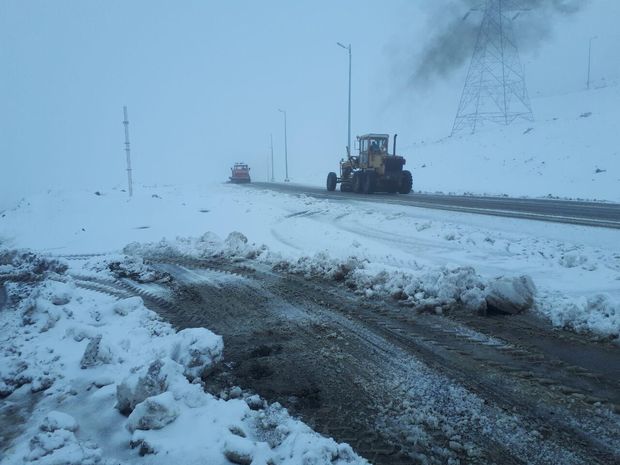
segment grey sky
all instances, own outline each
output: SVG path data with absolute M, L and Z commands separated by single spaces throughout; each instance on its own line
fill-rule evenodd
M 278 178 L 283 178 L 282 116 L 277 108 L 288 110 L 290 178 L 306 181 L 336 167 L 346 142 L 347 55 L 335 42 L 353 43 L 353 135 L 371 131 L 397 133 L 404 148 L 421 139 L 442 137 L 449 131 L 464 77 L 458 70 L 425 88 L 411 89 L 406 84 L 440 17 L 454 15 L 452 0 L 332 1 L 186 1 L 0 0 L 0 101 L 0 155 L 3 167 L 0 194 L 4 199 L 37 190 L 75 186 L 100 191 L 125 184 L 122 118 L 122 105 L 129 106 L 136 183 L 148 184 L 226 180 L 231 163 L 242 160 L 251 164 L 255 177 L 264 179 L 267 174 L 269 134 L 273 132 Z M 545 89 L 545 58 L 537 48 L 524 57 L 532 94 Z M 584 37 L 579 36 L 571 46 L 582 62 Z M 617 1 L 591 0 L 593 4 L 618 10 Z M 599 48 L 607 47 L 612 38 L 600 31 Z M 562 66 L 576 66 L 557 58 L 558 76 L 566 76 Z M 565 83 L 571 89 L 579 86 L 576 78 Z M 591 27 L 613 31 L 612 24 Z M 611 65 L 608 75 L 618 70 Z

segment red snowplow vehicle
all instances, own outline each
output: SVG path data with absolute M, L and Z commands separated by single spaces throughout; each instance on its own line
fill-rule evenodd
M 251 182 L 250 173 L 250 169 L 247 164 L 243 163 L 235 163 L 231 170 L 230 183 L 247 183 Z

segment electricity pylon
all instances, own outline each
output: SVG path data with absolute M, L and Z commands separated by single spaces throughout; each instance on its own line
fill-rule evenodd
M 516 0 L 486 0 L 484 7 L 484 14 L 452 131 L 452 135 L 467 130 L 473 133 L 486 122 L 490 122 L 508 125 L 518 119 L 533 121 L 533 115 L 525 81 L 525 75 L 521 63 L 513 29 L 513 22 L 524 10 Z

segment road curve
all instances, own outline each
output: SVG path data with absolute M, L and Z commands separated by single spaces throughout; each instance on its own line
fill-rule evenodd
M 334 200 L 353 200 L 410 206 L 506 217 L 518 218 L 587 226 L 620 229 L 620 203 L 610 203 L 560 200 L 554 199 L 539 199 L 499 197 L 468 196 L 412 193 L 407 195 L 393 194 L 376 194 L 368 195 L 336 191 L 329 192 L 322 188 L 297 184 L 269 183 L 256 182 L 246 186 L 288 193 L 306 194 L 313 197 Z

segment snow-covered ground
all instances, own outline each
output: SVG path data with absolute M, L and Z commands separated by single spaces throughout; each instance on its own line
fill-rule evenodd
M 235 386 L 218 398 L 205 393 L 199 381 L 201 375 L 222 359 L 223 339 L 204 328 L 194 328 L 176 332 L 143 304 L 140 297 L 120 299 L 75 287 L 65 273 L 66 265 L 29 254 L 6 254 L 1 256 L 0 272 L 23 276 L 9 285 L 8 294 L 17 305 L 13 312 L 0 312 L 1 341 L 0 394 L 4 397 L 10 394 L 2 407 L 3 417 L 17 411 L 15 431 L 7 432 L 8 426 L 4 420 L 2 436 L 18 433 L 13 446 L 0 455 L 2 464 L 61 464 L 65 465 L 137 463 L 162 464 L 236 463 L 240 464 L 365 463 L 349 447 L 320 436 L 298 421 L 291 418 L 279 404 L 266 405 L 258 396 Z
M 617 231 L 352 201 L 331 201 L 231 185 L 214 185 L 206 187 L 140 187 L 130 201 L 122 191 L 82 192 L 52 191 L 25 199 L 0 214 L 0 249 L 31 249 L 46 257 L 79 254 L 103 254 L 70 271 L 78 273 L 108 273 L 100 265 L 124 252 L 173 250 L 182 254 L 202 256 L 224 251 L 228 255 L 253 253 L 257 260 L 301 273 L 334 274 L 347 267 L 347 279 L 353 280 L 362 297 L 397 294 L 415 306 L 441 305 L 458 300 L 473 311 L 484 302 L 484 297 L 521 283 L 528 293 L 535 284 L 534 310 L 550 318 L 554 324 L 618 339 L 620 324 L 620 252 Z M 0 370 L 5 394 L 14 390 L 8 404 L 33 402 L 29 391 L 45 391 L 29 416 L 22 421 L 24 429 L 2 463 L 60 463 L 135 462 L 139 452 L 157 451 L 149 463 L 204 463 L 223 463 L 226 457 L 254 463 L 361 463 L 349 448 L 315 434 L 276 405 L 266 407 L 241 389 L 227 394 L 227 401 L 204 393 L 194 379 L 222 356 L 222 340 L 206 329 L 176 332 L 135 298 L 120 301 L 74 286 L 61 264 L 6 255 L 0 268 L 5 275 L 26 271 L 28 278 L 6 287 L 10 297 L 21 302 L 13 312 L 1 311 L 2 343 Z M 199 354 L 200 363 L 197 370 L 194 355 Z
M 50 192 L 22 201 L 12 209 L 5 211 L 0 219 L 0 239 L 5 247 L 28 248 L 51 254 L 109 253 L 118 252 L 130 242 L 153 243 L 164 239 L 178 247 L 184 247 L 176 238 L 199 238 L 208 231 L 224 239 L 231 231 L 241 231 L 253 243 L 266 246 L 270 252 L 290 261 L 319 254 L 339 261 L 355 256 L 369 273 L 402 272 L 418 275 L 447 268 L 472 267 L 484 280 L 529 275 L 537 288 L 537 309 L 548 316 L 559 326 L 566 325 L 610 335 L 618 334 L 620 314 L 620 247 L 614 230 L 388 205 L 323 200 L 230 185 L 214 185 L 206 187 L 142 187 L 130 201 L 123 192 Z

